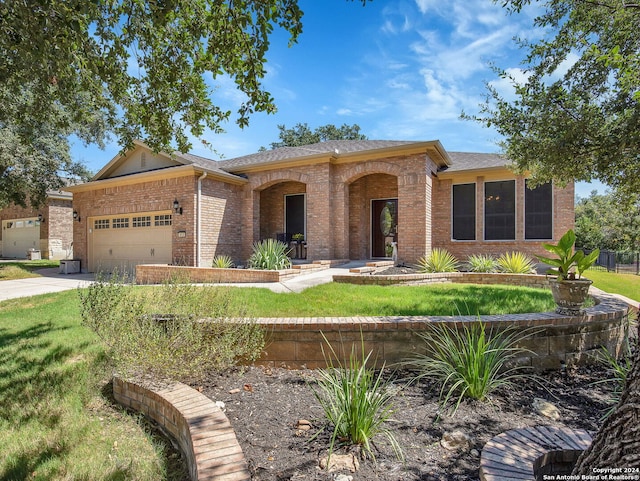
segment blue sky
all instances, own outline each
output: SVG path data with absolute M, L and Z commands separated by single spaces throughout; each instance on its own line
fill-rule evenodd
M 491 83 L 507 97 L 511 91 L 509 86 L 498 79 L 490 67 L 491 62 L 518 75 L 523 53 L 512 40 L 516 36 L 536 40 L 541 34 L 532 27 L 534 10 L 530 8 L 517 15 L 507 16 L 506 11 L 489 0 L 374 0 L 363 7 L 360 1 L 332 0 L 300 0 L 304 29 L 298 43 L 289 48 L 287 32 L 274 29 L 264 85 L 275 99 L 278 111 L 275 115 L 255 114 L 246 129 L 240 129 L 232 122 L 226 125 L 224 134 L 205 134 L 205 138 L 215 147 L 216 153 L 204 148 L 195 139 L 192 153 L 211 158 L 231 158 L 252 153 L 278 140 L 278 123 L 292 128 L 296 123 L 308 123 L 311 128 L 327 124 L 358 124 L 369 139 L 415 140 L 440 140 L 448 151 L 497 152 L 498 133 L 475 123 L 459 119 L 462 111 L 473 114 L 484 99 L 486 81 Z M 83 161 L 92 171 L 97 171 L 120 151 L 115 140 L 103 151 L 76 143 L 72 149 L 73 159 Z M 235 111 L 244 99 L 228 77 L 212 79 L 214 102 Z M 598 183 L 591 185 L 576 185 L 577 194 L 584 197 L 594 188 L 604 191 Z

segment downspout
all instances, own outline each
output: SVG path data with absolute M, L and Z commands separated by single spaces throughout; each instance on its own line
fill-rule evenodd
M 201 266 L 201 230 L 202 232 L 201 223 L 201 201 L 202 181 L 207 177 L 207 173 L 205 172 L 198 178 L 197 193 L 197 208 L 196 231 L 196 245 L 197 253 L 196 266 L 199 267 Z

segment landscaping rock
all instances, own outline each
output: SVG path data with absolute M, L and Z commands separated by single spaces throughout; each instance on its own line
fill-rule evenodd
M 319 464 L 322 469 L 326 469 L 330 472 L 341 471 L 347 470 L 351 472 L 356 472 L 359 468 L 359 462 L 356 456 L 352 454 L 332 454 L 329 458 L 329 456 L 321 458 Z
M 457 430 L 456 431 L 448 432 L 444 434 L 440 442 L 441 446 L 450 451 L 463 450 L 468 450 L 471 445 L 471 438 L 465 433 L 461 431 Z
M 560 417 L 560 413 L 557 407 L 551 403 L 543 399 L 538 398 L 534 398 L 532 405 L 535 411 L 539 414 L 553 420 L 558 420 Z
M 341 474 L 340 474 L 336 476 L 334 481 L 353 481 L 353 476 Z

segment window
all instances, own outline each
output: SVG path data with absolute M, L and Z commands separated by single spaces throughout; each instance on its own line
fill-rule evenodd
M 94 229 L 98 230 L 103 229 L 108 229 L 110 226 L 110 220 L 108 219 L 99 219 L 94 221 Z
M 485 183 L 485 240 L 515 240 L 515 180 L 506 181 L 490 182 Z
M 553 216 L 553 207 L 552 186 L 551 182 L 537 186 L 535 189 L 525 188 L 525 239 L 542 239 L 547 240 L 553 238 L 553 224 L 552 220 Z
M 171 214 L 167 214 L 165 215 L 156 215 L 154 219 L 154 225 L 157 226 L 171 226 L 172 224 L 172 216 Z
M 133 217 L 132 219 L 132 223 L 134 228 L 139 227 L 150 227 L 151 225 L 151 216 L 139 216 L 137 217 Z
M 114 218 L 112 221 L 112 228 L 116 229 L 121 228 L 128 228 L 129 226 L 129 218 Z
M 452 237 L 455 240 L 475 240 L 476 216 L 476 186 L 474 182 L 469 184 L 461 184 L 453 185 L 453 194 L 452 217 L 453 230 Z

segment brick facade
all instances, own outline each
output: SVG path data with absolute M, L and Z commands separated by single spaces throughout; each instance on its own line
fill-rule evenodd
M 481 252 L 495 254 L 516 250 L 531 254 L 542 253 L 541 241 L 524 241 L 524 177 L 514 177 L 494 155 L 490 161 L 502 167 L 444 170 L 446 162 L 438 143 L 404 143 L 398 147 L 347 152 L 342 158 L 337 149 L 318 154 L 312 149 L 301 148 L 300 156 L 274 162 L 270 158 L 276 151 L 266 151 L 253 157 L 265 156 L 270 162 L 230 163 L 206 161 L 194 167 L 176 162 L 175 166 L 113 178 L 107 176 L 110 171 L 118 172 L 126 158 L 113 160 L 103 179 L 74 188 L 74 206 L 82 220 L 74 224 L 75 255 L 86 267 L 89 254 L 87 245 L 88 219 L 92 217 L 142 212 L 172 211 L 173 200 L 178 200 L 183 214 L 173 216 L 171 247 L 171 263 L 193 267 L 198 264 L 198 185 L 201 178 L 201 201 L 200 266 L 207 267 L 216 255 L 230 255 L 238 265 L 244 265 L 251 254 L 254 242 L 285 232 L 285 195 L 305 194 L 307 260 L 372 258 L 372 201 L 378 199 L 397 199 L 398 261 L 414 264 L 434 247 L 445 247 L 462 260 L 469 254 Z M 512 241 L 483 241 L 483 186 L 486 181 L 516 179 L 516 238 Z M 452 185 L 465 182 L 476 183 L 476 241 L 452 241 L 451 236 Z M 555 241 L 573 225 L 573 184 L 564 189 L 553 188 L 553 232 Z M 491 154 L 470 154 L 471 159 L 461 159 L 469 165 L 478 157 Z M 226 172 L 217 168 L 225 165 Z
M 62 259 L 72 257 L 73 247 L 73 233 L 72 200 L 64 196 L 49 196 L 45 204 L 39 208 L 35 208 L 28 205 L 24 207 L 12 204 L 0 210 L 0 226 L 5 220 L 26 219 L 37 219 L 39 214 L 43 216 L 43 220 L 40 224 L 39 245 L 34 248 L 41 250 L 41 258 L 52 259 Z M 0 229 L 0 246 L 5 233 Z

